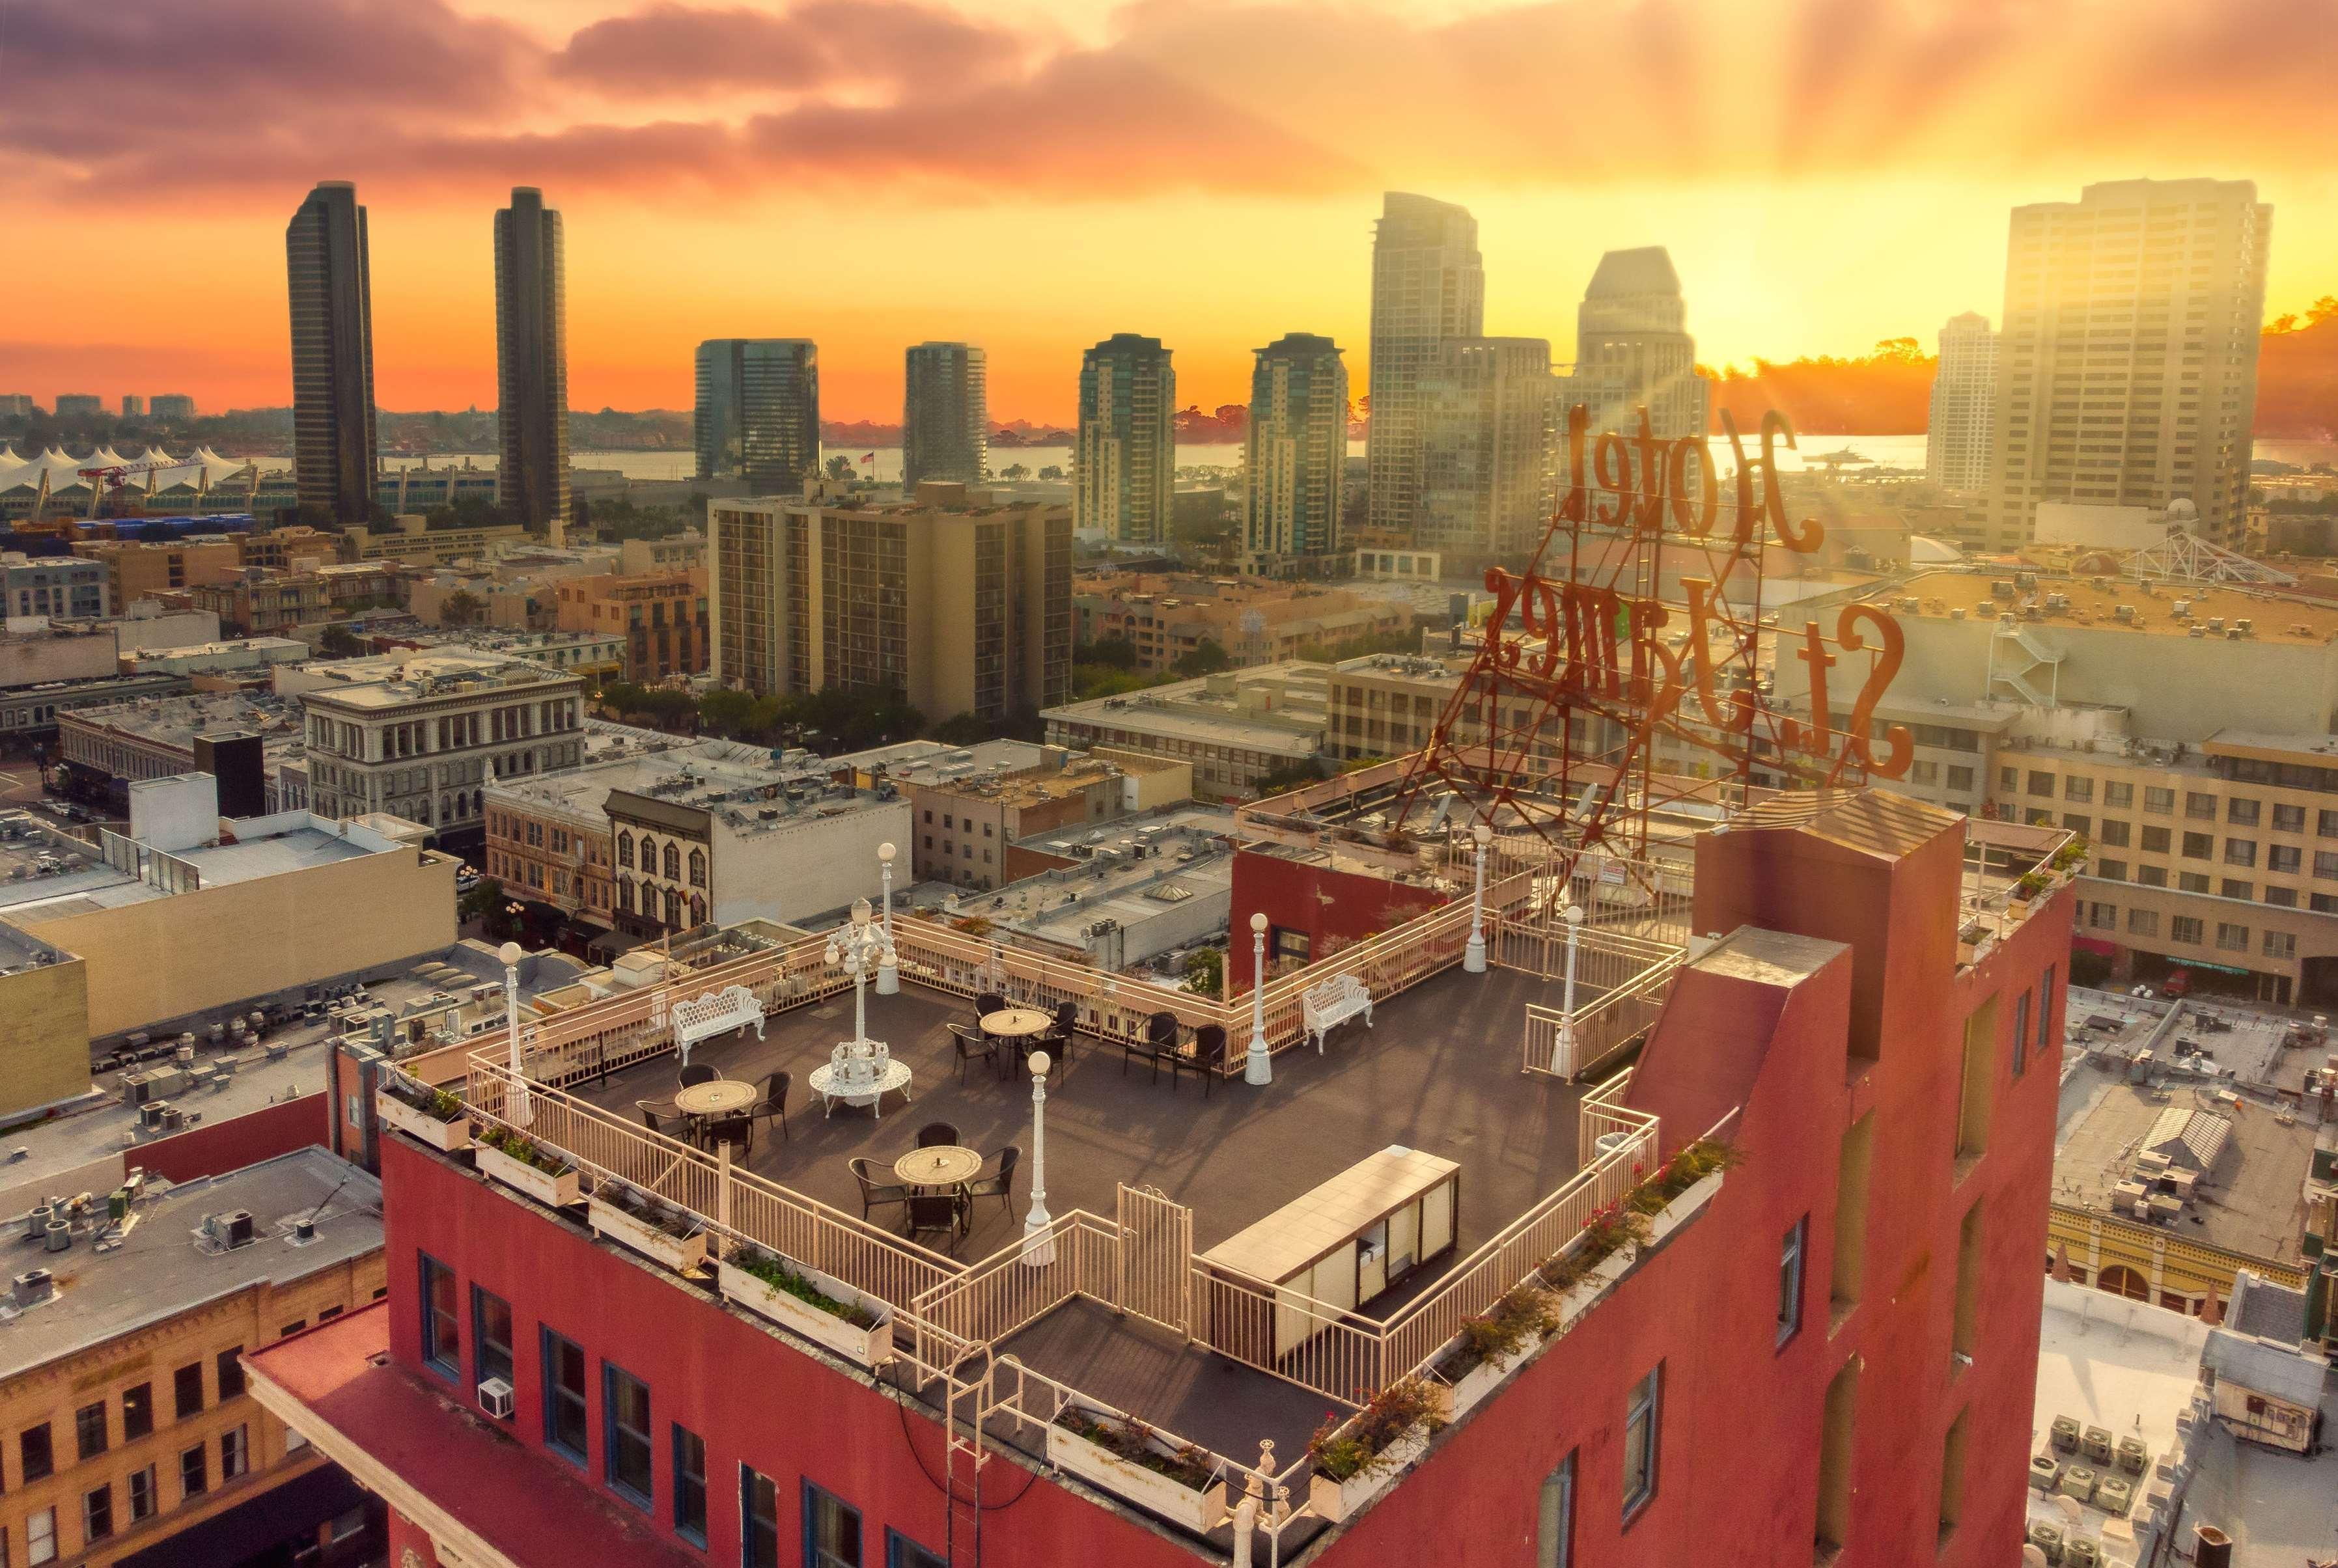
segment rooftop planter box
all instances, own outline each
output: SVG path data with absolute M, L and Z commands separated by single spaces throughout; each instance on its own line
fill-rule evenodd
M 385 1085 L 377 1092 L 377 1111 L 383 1122 L 442 1152 L 455 1152 L 467 1146 L 471 1136 L 470 1125 L 461 1100 L 445 1091 L 397 1089 Z
M 1046 1429 L 1046 1455 L 1052 1465 L 1194 1534 L 1204 1534 L 1225 1516 L 1226 1485 L 1223 1475 L 1213 1477 L 1207 1461 L 1193 1447 L 1177 1448 L 1136 1421 L 1115 1422 L 1075 1406 Z
M 743 1248 L 718 1262 L 718 1287 L 723 1298 L 862 1367 L 871 1368 L 892 1358 L 891 1306 L 820 1271 L 799 1269 L 768 1253 Z
M 576 1204 L 581 1197 L 578 1172 L 560 1156 L 516 1134 L 500 1134 L 501 1143 L 483 1139 L 473 1145 L 477 1167 L 489 1176 L 546 1206 L 557 1208 Z M 509 1152 L 516 1146 L 521 1152 Z
M 1310 1501 L 1315 1512 L 1327 1520 L 1338 1524 L 1354 1515 L 1392 1485 L 1400 1473 L 1426 1451 L 1430 1431 L 1424 1422 L 1397 1437 L 1361 1470 L 1341 1481 L 1327 1475 L 1320 1468 L 1310 1472 Z
M 1460 1331 L 1434 1359 L 1429 1386 L 1438 1417 L 1449 1423 L 1481 1400 L 1563 1324 L 1563 1296 L 1531 1279 L 1515 1287 L 1484 1313 L 1466 1319 Z
M 614 1240 L 679 1273 L 688 1273 L 702 1266 L 706 1259 L 706 1235 L 695 1219 L 658 1201 L 642 1197 L 621 1184 L 613 1183 L 590 1197 L 587 1221 L 594 1232 Z
M 1443 1397 L 1429 1379 L 1407 1377 L 1380 1389 L 1361 1410 L 1343 1422 L 1329 1418 L 1309 1441 L 1311 1504 L 1318 1514 L 1336 1524 L 1361 1511 L 1425 1451 L 1430 1436 L 1447 1423 L 1439 1409 Z
M 1723 1185 L 1724 1172 L 1716 1170 L 1695 1181 L 1689 1188 L 1652 1216 L 1648 1246 L 1652 1247 L 1660 1242 L 1672 1231 L 1698 1213 L 1712 1200 Z

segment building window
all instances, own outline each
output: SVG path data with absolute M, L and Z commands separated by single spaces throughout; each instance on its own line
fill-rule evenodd
M 475 1370 L 479 1383 L 499 1377 L 508 1383 L 515 1381 L 512 1343 L 512 1317 L 508 1303 L 475 1284 L 472 1289 Z
M 151 1464 L 128 1477 L 130 1517 L 133 1524 L 153 1516 L 158 1510 L 158 1482 L 155 1467 Z
M 630 833 L 620 831 L 615 839 L 616 864 L 621 867 L 634 867 L 634 841 Z
M 221 1402 L 244 1394 L 246 1386 L 245 1372 L 241 1360 L 242 1348 L 239 1346 L 218 1353 L 215 1358 L 215 1376 L 218 1399 Z
M 244 1474 L 249 1468 L 248 1426 L 240 1425 L 221 1434 L 221 1476 L 222 1481 L 231 1480 Z
M 2220 896 L 2231 899 L 2248 901 L 2254 899 L 2254 884 L 2244 880 L 2225 877 L 2221 882 L 2219 889 Z
M 2032 995 L 2025 991 L 2018 999 L 2015 1013 L 2011 1065 L 2012 1077 L 2018 1079 L 2025 1073 L 2029 1052 Z
M 2303 849 L 2294 846 L 2273 845 L 2268 848 L 2267 868 L 2273 873 L 2284 875 L 2296 875 L 2301 872 L 2303 864 Z
M 941 1555 L 889 1528 L 887 1532 L 887 1568 L 948 1568 L 947 1562 Z
M 86 1461 L 104 1453 L 108 1446 L 108 1422 L 106 1403 L 101 1400 L 78 1409 L 75 1414 L 75 1428 L 78 1459 Z
M 2131 825 L 2124 820 L 2106 818 L 2100 825 L 2099 842 L 2107 847 L 2127 848 L 2130 843 Z
M 176 1369 L 173 1377 L 174 1408 L 176 1418 L 183 1420 L 200 1413 L 203 1406 L 203 1386 L 201 1363 L 198 1362 Z
M 676 1424 L 672 1427 L 673 1485 L 673 1522 L 676 1532 L 702 1547 L 707 1540 L 707 1504 L 704 1442 L 702 1436 Z
M 199 1444 L 182 1451 L 180 1459 L 180 1473 L 182 1498 L 193 1498 L 208 1490 L 208 1450 L 204 1445 Z
M 2187 832 L 2183 835 L 2181 851 L 2184 858 L 2205 860 L 2212 858 L 2214 851 L 2214 839 L 2211 834 Z
M 2298 903 L 2298 896 L 2295 889 L 2278 886 L 2268 886 L 2263 891 L 2263 902 L 2270 906 L 2294 908 Z
M 142 1383 L 123 1390 L 122 1396 L 123 1436 L 124 1443 L 150 1435 L 153 1426 L 152 1397 L 151 1385 Z
M 2249 946 L 2249 930 L 2246 926 L 2233 923 L 2218 922 L 2215 945 L 2219 950 L 2245 953 Z
M 451 1378 L 459 1379 L 461 1364 L 457 1307 L 457 1283 L 453 1271 L 427 1254 L 420 1254 L 423 1359 L 429 1367 Z
M 1781 1255 L 1775 1344 L 1782 1347 L 1798 1333 L 1803 1321 L 1808 1225 L 1807 1214 L 1796 1221 L 1785 1234 Z
M 2142 830 L 2140 847 L 2146 853 L 2165 854 L 2169 852 L 2171 846 L 2171 829 L 2146 826 Z
M 2272 828 L 2276 832 L 2302 834 L 2305 831 L 2304 806 L 2277 804 L 2272 807 Z
M 110 1485 L 103 1485 L 85 1493 L 84 1501 L 84 1541 L 93 1544 L 110 1537 L 113 1531 L 112 1490 Z
M 2133 799 L 2133 785 L 2122 782 L 2105 782 L 2103 802 L 2107 808 L 2117 809 L 2131 809 Z
M 587 1436 L 585 1357 L 580 1346 L 546 1328 L 542 1331 L 542 1356 L 544 1367 L 544 1434 L 545 1445 L 581 1465 L 585 1462 Z
M 2074 803 L 2088 804 L 2092 802 L 2094 791 L 2093 781 L 2090 778 L 2077 776 L 2067 776 L 2064 779 L 2064 800 Z
M 2011 767 L 2000 768 L 1999 788 L 2004 791 L 2009 793 L 2014 791 L 2019 788 L 2019 770 Z
M 2296 939 L 2294 934 L 2267 930 L 2262 934 L 2262 953 L 2268 957 L 2286 960 L 2295 958 Z
M 2048 771 L 2032 770 L 2028 774 L 2027 793 L 2033 797 L 2052 798 L 2055 793 L 2056 776 Z
M 2087 923 L 2091 929 L 2115 929 L 2117 923 L 2117 911 L 2114 905 L 2105 902 L 2092 902 L 2087 905 Z
M 49 1476 L 54 1470 L 51 1427 L 45 1420 L 36 1426 L 24 1429 L 20 1436 L 20 1477 L 22 1482 L 29 1483 Z
M 859 1514 L 827 1491 L 806 1480 L 803 1484 L 804 1568 L 860 1568 L 860 1521 Z
M 613 1365 L 604 1362 L 604 1477 L 614 1490 L 646 1507 L 652 1499 L 650 1389 L 645 1384 Z
M 2205 873 L 2183 872 L 2178 875 L 2178 888 L 2184 892 L 2205 895 L 2211 892 L 2211 880 Z
M 2126 918 L 2128 935 L 2156 938 L 2159 933 L 2159 920 L 2157 912 L 2145 909 L 2130 908 Z
M 2204 925 L 2201 918 L 2178 915 L 2171 917 L 2170 940 L 2176 944 L 2198 945 L 2204 938 Z
M 2254 840 L 2225 839 L 2224 858 L 2225 864 L 2245 867 L 2254 867 L 2256 863 L 2257 844 Z
M 2258 799 L 2235 798 L 2226 800 L 2226 820 L 2229 825 L 2254 828 L 2260 824 L 2261 803 Z
M 742 1464 L 742 1568 L 780 1568 L 775 1485 L 770 1478 Z
M 2127 863 L 2123 860 L 2105 858 L 2095 863 L 2092 874 L 2102 880 L 2125 881 L 2127 877 Z
M 1662 1362 L 1633 1387 L 1628 1400 L 1623 1458 L 1623 1514 L 1627 1523 L 1654 1498 L 1657 1486 L 1660 1438 Z
M 2146 813 L 2166 815 L 2172 814 L 2175 807 L 2175 792 L 2172 788 L 2165 788 L 2146 786 L 2144 808 Z
M 1950 765 L 1947 770 L 1947 788 L 1952 792 L 1970 793 L 1974 788 L 1974 770 L 1971 767 Z
M 2320 808 L 2317 812 L 2316 834 L 2322 837 L 2338 837 L 2338 810 Z
M 55 1510 L 53 1506 L 29 1515 L 26 1520 L 28 1563 L 38 1565 L 56 1561 L 57 1550 Z
M 1539 1498 L 1537 1568 L 1575 1568 L 1574 1534 L 1577 1452 L 1571 1451 L 1542 1483 Z
M 2216 818 L 2215 798 L 2208 794 L 2187 790 L 2185 802 L 2185 816 L 2190 819 L 2213 821 Z

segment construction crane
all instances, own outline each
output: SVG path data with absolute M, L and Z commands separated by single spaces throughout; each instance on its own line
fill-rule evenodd
M 83 468 L 77 471 L 79 476 L 92 485 L 92 497 L 87 518 L 96 519 L 103 515 L 119 515 L 118 512 L 101 513 L 100 508 L 119 501 L 133 476 L 149 475 L 148 492 L 152 492 L 152 475 L 157 473 L 189 467 L 203 468 L 201 460 L 192 457 L 183 460 L 170 460 Z

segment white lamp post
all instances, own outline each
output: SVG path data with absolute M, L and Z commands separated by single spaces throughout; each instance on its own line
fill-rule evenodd
M 525 952 L 517 942 L 506 942 L 498 953 L 506 967 L 506 1017 L 509 1067 L 514 1084 L 509 1107 L 511 1123 L 523 1128 L 532 1124 L 532 1108 L 524 1069 L 518 1012 L 518 967 Z
M 1262 911 L 1254 913 L 1250 921 L 1253 936 L 1253 1031 L 1246 1056 L 1244 1076 L 1247 1084 L 1264 1085 L 1272 1082 L 1271 1056 L 1263 1024 L 1264 959 L 1268 916 Z
M 1484 932 L 1484 901 L 1486 864 L 1493 834 L 1488 823 L 1480 822 L 1472 828 L 1472 836 L 1477 847 L 1472 908 L 1472 926 L 1465 947 L 1464 968 L 1467 973 L 1484 974 L 1488 968 L 1487 947 Z
M 1045 1203 L 1044 1109 L 1046 1095 L 1046 1075 L 1051 1063 L 1045 1051 L 1034 1051 L 1027 1060 L 1032 1077 L 1033 1132 L 1034 1152 L 1031 1197 L 1025 1223 L 1021 1259 L 1026 1266 L 1043 1267 L 1054 1262 L 1055 1251 L 1050 1232 L 1052 1220 Z
M 897 847 L 888 841 L 879 846 L 878 854 L 881 868 L 883 906 L 882 930 L 885 944 L 877 974 L 876 989 L 879 995 L 893 995 L 899 990 L 896 953 L 892 944 L 893 929 L 890 910 L 890 885 Z
M 871 907 L 864 897 L 854 901 L 848 924 L 831 934 L 823 955 L 830 965 L 841 966 L 853 977 L 855 988 L 856 1021 L 854 1045 L 866 1047 L 865 985 L 872 968 L 893 962 L 893 949 L 883 929 L 873 923 Z
M 1567 926 L 1567 958 L 1561 1024 L 1554 1048 L 1553 1071 L 1563 1076 L 1572 1076 L 1576 1044 L 1575 1025 L 1575 1000 L 1577 942 L 1585 916 L 1580 906 L 1570 902 L 1564 907 L 1563 916 Z

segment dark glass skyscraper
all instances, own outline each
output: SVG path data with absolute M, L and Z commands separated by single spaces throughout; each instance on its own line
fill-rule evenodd
M 903 486 L 909 491 L 925 479 L 979 484 L 987 474 L 987 356 L 982 348 L 958 342 L 928 342 L 912 346 L 906 352 L 903 434 Z
M 1245 549 L 1255 561 L 1327 556 L 1340 548 L 1341 489 L 1347 447 L 1348 380 L 1340 348 L 1328 337 L 1294 332 L 1256 351 L 1245 454 Z
M 694 430 L 698 477 L 741 479 L 758 495 L 801 495 L 807 479 L 817 475 L 820 460 L 817 346 L 805 339 L 714 339 L 702 342 L 697 350 Z
M 299 501 L 325 507 L 337 523 L 364 523 L 375 496 L 376 444 L 366 209 L 356 202 L 353 185 L 340 181 L 317 184 L 287 225 L 286 240 L 295 407 L 295 474 Z
M 1095 345 L 1084 354 L 1079 389 L 1079 413 L 1074 477 L 1074 516 L 1077 528 L 1100 530 L 1120 542 L 1154 544 L 1169 539 L 1174 460 L 1175 380 L 1171 354 L 1158 339 L 1124 332 Z
M 565 265 L 561 215 L 544 206 L 540 190 L 516 187 L 510 206 L 495 214 L 495 240 L 499 375 L 500 503 L 523 525 L 548 525 L 557 537 L 568 519 L 569 497 L 565 323 Z

